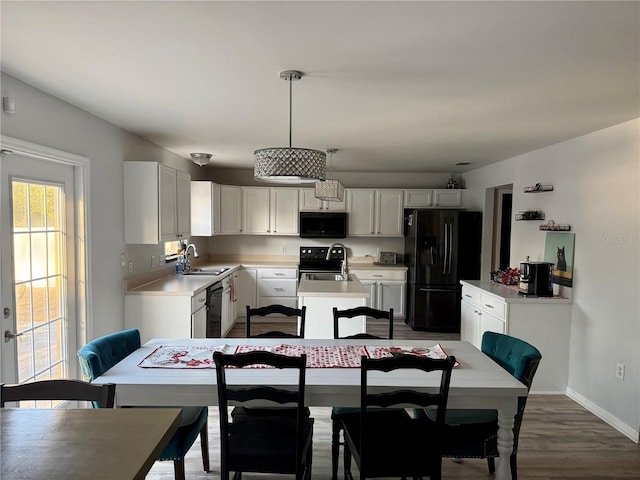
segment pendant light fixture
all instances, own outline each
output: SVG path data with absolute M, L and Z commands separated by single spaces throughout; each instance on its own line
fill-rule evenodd
M 292 82 L 302 79 L 302 72 L 292 70 L 280 71 L 280 78 L 289 81 L 289 147 L 275 147 L 256 150 L 255 155 L 254 178 L 261 181 L 275 183 L 310 183 L 325 179 L 326 169 L 326 154 L 322 151 L 304 148 L 292 147 Z
M 193 162 L 199 166 L 203 166 L 209 163 L 210 160 L 212 156 L 212 154 L 204 153 L 191 153 L 190 155 Z
M 327 201 L 340 202 L 343 200 L 344 188 L 340 181 L 336 179 L 328 179 L 315 183 L 315 198 Z M 335 148 L 330 148 L 326 150 L 330 155 L 330 162 L 331 176 L 333 176 L 333 154 L 339 150 Z

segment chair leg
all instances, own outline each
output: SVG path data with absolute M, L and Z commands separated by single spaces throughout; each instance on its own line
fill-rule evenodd
M 495 459 L 492 457 L 487 457 L 487 461 L 489 470 L 490 475 L 491 474 L 495 473 Z
M 204 424 L 200 432 L 200 438 L 201 448 L 203 463 L 203 468 L 205 472 L 209 472 L 210 470 L 209 448 L 208 443 L 208 420 L 205 420 Z
M 510 458 L 510 463 L 512 480 L 517 480 L 517 456 L 514 452 Z
M 344 480 L 353 480 L 353 477 L 351 471 L 351 454 L 350 450 L 348 446 L 345 441 L 344 446 Z
M 184 457 L 181 458 L 173 461 L 174 465 L 174 474 L 175 480 L 185 480 L 185 472 Z
M 340 441 L 340 420 L 332 420 L 332 480 L 338 480 L 338 465 L 339 461 Z

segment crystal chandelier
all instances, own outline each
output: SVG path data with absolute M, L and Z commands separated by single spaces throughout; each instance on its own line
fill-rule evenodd
M 193 162 L 199 166 L 203 166 L 209 163 L 210 160 L 212 156 L 212 154 L 204 153 L 191 153 L 190 155 Z
M 326 169 L 326 153 L 312 149 L 291 147 L 292 133 L 292 82 L 302 79 L 303 73 L 298 71 L 288 70 L 280 72 L 280 78 L 289 81 L 289 147 L 275 147 L 256 150 L 255 155 L 254 178 L 261 181 L 275 183 L 310 183 L 325 179 Z
M 340 202 L 343 200 L 344 188 L 340 181 L 336 179 L 327 179 L 315 183 L 315 197 L 319 199 L 327 201 Z M 330 164 L 331 172 L 333 175 L 333 154 L 339 150 L 335 148 L 330 148 L 326 150 L 330 155 Z

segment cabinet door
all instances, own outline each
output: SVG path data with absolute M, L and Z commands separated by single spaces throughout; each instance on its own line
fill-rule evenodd
M 171 241 L 176 240 L 177 236 L 177 171 L 163 165 L 159 165 L 158 176 L 159 174 L 159 217 L 160 223 L 159 227 L 160 235 L 160 241 Z
M 405 312 L 406 284 L 403 282 L 380 282 L 377 289 L 378 305 L 378 309 L 387 311 L 393 307 L 394 312 L 394 318 L 405 318 Z
M 233 313 L 233 307 L 231 297 L 230 289 L 225 288 L 222 293 L 221 316 L 221 335 L 224 336 L 227 334 L 232 327 L 234 322 Z
M 290 188 L 271 188 L 271 218 L 272 234 L 283 235 L 297 235 L 299 232 L 299 198 L 298 189 Z
M 220 185 L 220 234 L 237 234 L 241 233 L 242 205 L 242 188 L 238 186 L 232 186 Z
M 212 236 L 220 233 L 220 186 L 212 182 L 206 181 L 191 181 L 191 235 L 196 236 Z
M 434 198 L 433 205 L 439 207 L 458 207 L 462 205 L 462 191 L 455 189 L 441 189 L 439 190 L 434 190 Z
M 427 189 L 410 189 L 404 191 L 404 208 L 421 208 L 428 207 L 432 206 L 432 202 L 433 190 Z
M 489 313 L 482 309 L 481 316 L 481 337 L 484 332 L 489 331 L 502 334 L 506 334 L 505 321 Z
M 250 306 L 251 308 L 255 308 L 257 304 L 257 273 L 256 269 L 241 269 L 234 273 L 235 277 L 235 289 L 237 300 L 235 303 L 237 316 L 246 316 L 246 305 Z
M 299 207 L 300 211 L 316 211 L 323 210 L 324 206 L 322 200 L 315 197 L 315 190 L 310 188 L 298 188 L 299 194 Z
M 196 311 L 197 312 L 192 313 L 191 338 L 206 338 L 207 307 L 203 307 Z
M 266 187 L 242 187 L 242 230 L 243 234 L 263 234 L 270 233 L 270 188 Z
M 190 237 L 191 225 L 191 178 L 189 174 L 183 172 L 177 171 L 176 188 L 177 188 L 176 197 L 177 225 L 177 238 L 186 238 Z
M 375 219 L 374 215 L 375 205 L 375 191 L 364 189 L 347 189 L 347 210 L 349 214 L 349 223 L 348 236 L 371 236 L 375 234 Z
M 369 295 L 366 299 L 365 306 L 372 308 L 378 308 L 377 297 L 377 282 L 365 280 L 360 280 L 361 284 L 368 290 Z
M 403 190 L 378 190 L 376 193 L 376 234 L 383 236 L 403 236 Z
M 480 348 L 480 317 L 477 306 L 469 302 L 463 300 L 461 303 L 461 340 L 471 342 L 476 348 Z

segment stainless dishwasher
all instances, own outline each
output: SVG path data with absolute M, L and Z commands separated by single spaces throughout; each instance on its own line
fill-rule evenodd
M 222 293 L 223 291 L 222 282 L 218 282 L 207 288 L 207 311 L 206 334 L 206 338 L 220 338 L 221 334 L 222 301 Z

